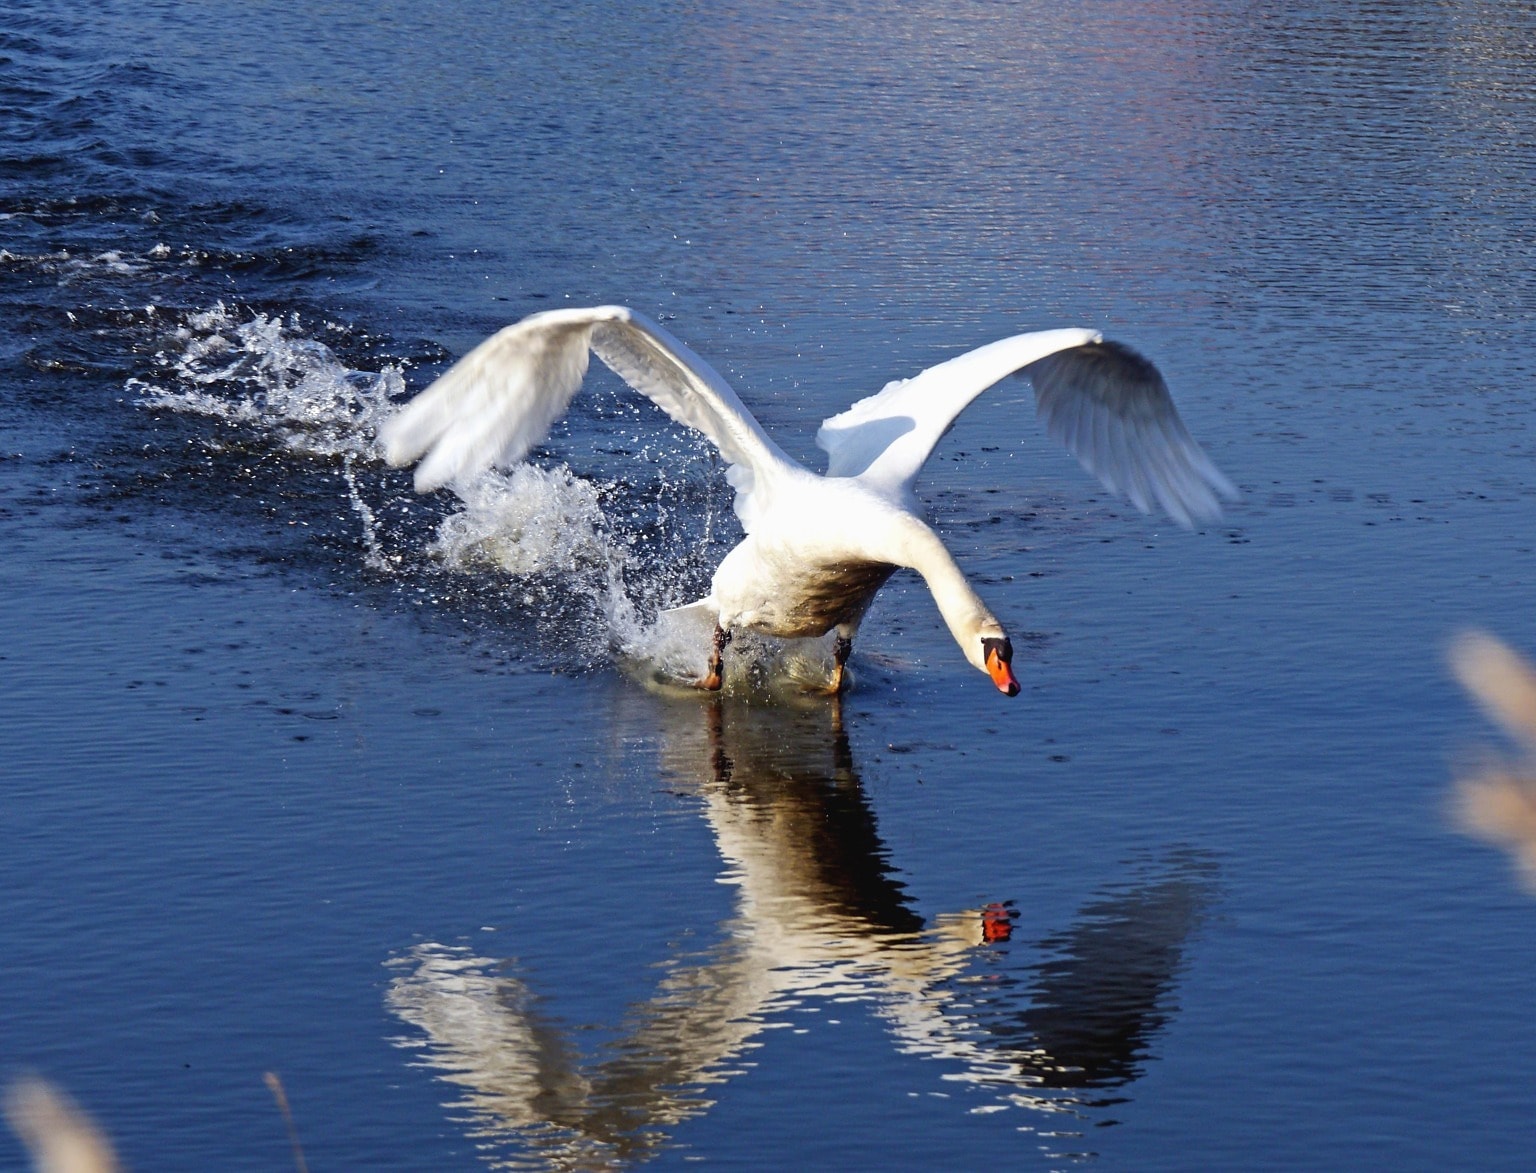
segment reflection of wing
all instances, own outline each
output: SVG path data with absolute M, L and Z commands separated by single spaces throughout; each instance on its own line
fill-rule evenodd
M 652 999 L 631 1009 L 621 1036 L 588 1074 L 583 1074 L 564 1035 L 539 1012 L 537 997 L 499 962 L 438 944 L 421 944 L 390 963 L 398 972 L 385 997 L 391 1010 L 426 1038 L 399 1040 L 466 1094 L 450 1106 L 468 1111 L 478 1126 L 545 1156 L 551 1168 L 590 1170 L 627 1167 L 654 1154 L 666 1139 L 659 1127 L 674 1126 L 711 1106 L 699 1090 L 727 1077 L 711 1066 L 739 1051 L 760 1026 L 742 1018 L 740 1011 L 757 1007 L 760 995 L 737 988 L 751 970 L 732 957 L 736 943 L 727 942 L 698 964 L 674 967 Z
M 1141 883 L 1103 896 L 1086 906 L 1073 926 L 1038 943 L 1048 957 L 1034 965 L 1027 981 L 1000 974 L 974 1006 L 976 1019 L 1001 1050 L 1020 1049 L 1049 1071 L 1048 1085 L 1060 1088 L 1102 1088 L 1118 1086 L 1137 1078 L 1153 1037 L 1172 1013 L 1171 992 L 1183 960 L 1186 942 L 1202 920 L 1214 894 L 1214 865 L 1204 857 L 1182 853 Z
M 495 963 L 433 945 L 403 955 L 388 997 L 392 1010 L 427 1036 L 414 1044 L 447 1081 L 461 1087 L 482 1136 L 500 1134 L 563 1169 L 603 1169 L 653 1156 L 667 1143 L 665 1130 L 709 1108 L 704 1089 L 736 1075 L 754 1038 L 795 1005 L 817 998 L 868 1001 L 885 1021 L 899 1050 L 957 1066 L 957 1077 L 1008 1104 L 1053 1112 L 1088 1103 L 1072 1090 L 1128 1082 L 1170 1010 L 1168 998 L 1187 940 L 1210 893 L 1209 864 L 1185 859 L 1088 905 L 1078 925 L 1042 943 L 1049 956 L 1032 971 L 1008 970 L 1014 947 L 988 950 L 981 912 L 957 913 L 927 926 L 910 903 L 880 838 L 844 736 L 825 729 L 825 710 L 802 713 L 711 705 L 704 722 L 671 729 L 661 752 L 663 772 L 698 796 L 739 897 L 712 950 L 673 963 L 652 997 L 631 1006 L 614 1042 L 584 1062 L 543 1018 L 522 980 L 495 973 Z
M 399 972 L 386 993 L 386 1003 L 395 1014 L 424 1033 L 427 1043 L 401 1042 L 424 1051 L 428 1062 L 444 1071 L 443 1079 L 465 1089 L 465 1097 L 454 1106 L 497 1121 L 499 1127 L 514 1130 L 540 1129 L 578 1114 L 590 1091 L 558 1032 L 538 1014 L 535 995 L 517 978 L 499 972 L 499 963 L 442 945 L 421 944 L 390 963 Z
M 1185 942 L 1200 922 L 1211 899 L 1211 869 L 1204 863 L 1167 877 L 1097 901 L 1082 910 L 1081 919 L 1067 931 L 1040 943 L 1058 955 L 1038 965 L 1031 1005 L 1017 1020 L 1033 1043 L 1058 1063 L 1059 1086 L 1113 1086 L 1136 1078 L 1152 1037 L 1170 1014 L 1169 996 L 1183 959 Z

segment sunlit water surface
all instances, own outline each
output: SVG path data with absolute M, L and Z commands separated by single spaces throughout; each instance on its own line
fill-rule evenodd
M 1473 624 L 1534 649 L 1536 14 L 1521 4 L 842 5 L 776 14 L 753 6 L 104 4 L 16 3 L 0 26 L 0 739 L 4 786 L 1 1064 L 53 1078 L 98 1118 L 132 1168 L 288 1167 L 286 1127 L 261 1077 L 280 1074 L 312 1168 L 1529 1168 L 1536 1155 L 1536 907 L 1495 852 L 1457 833 L 1446 807 L 1455 756 L 1489 735 L 1443 671 L 1445 640 Z M 1024 694 L 1009 702 L 963 662 L 918 580 L 898 575 L 865 623 L 841 711 L 793 687 L 824 668 L 825 649 L 747 645 L 718 704 L 655 686 L 703 657 L 697 640 L 654 619 L 700 590 L 737 525 L 711 451 L 601 373 L 531 465 L 426 499 L 376 458 L 381 415 L 486 333 L 535 309 L 604 302 L 633 304 L 713 360 L 791 452 L 812 461 L 816 422 L 893 379 L 1017 330 L 1080 323 L 1143 348 L 1165 369 L 1189 426 L 1244 493 L 1223 523 L 1189 534 L 1113 501 L 1039 435 L 1023 384 L 990 391 L 943 443 L 921 487 L 957 557 L 1016 635 Z

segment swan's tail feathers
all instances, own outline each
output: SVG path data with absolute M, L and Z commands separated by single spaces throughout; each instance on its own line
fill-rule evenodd
M 1074 455 L 1082 465 L 1112 491 L 1129 499 L 1141 511 L 1150 513 L 1157 506 L 1185 528 L 1221 517 L 1221 499 L 1235 500 L 1239 493 L 1184 427 L 1162 376 L 1153 364 L 1131 348 L 1112 341 L 1097 341 L 1059 351 L 1022 368 L 1034 387 L 1038 413 L 1049 435 Z

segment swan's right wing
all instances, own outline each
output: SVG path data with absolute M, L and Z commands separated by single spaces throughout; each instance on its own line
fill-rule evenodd
M 1221 499 L 1237 499 L 1237 490 L 1194 440 L 1180 418 L 1164 380 L 1155 365 L 1128 346 L 1105 339 L 1059 351 L 1022 368 L 1035 389 L 1037 413 L 1050 436 L 1065 447 L 1110 490 L 1126 497 L 1141 511 L 1150 513 L 1155 504 L 1185 528 L 1221 517 Z
M 1009 375 L 1063 348 L 1081 346 L 1100 337 L 1087 329 L 1060 329 L 1015 335 L 969 351 L 927 369 L 910 378 L 891 382 L 879 393 L 859 401 L 822 424 L 815 441 L 829 456 L 827 476 L 856 477 L 891 491 L 909 490 L 932 452 L 962 410 L 987 389 Z
M 554 310 L 529 316 L 482 342 L 382 426 L 379 436 L 389 463 L 399 467 L 420 460 L 415 477 L 416 489 L 425 492 L 497 465 L 513 464 L 544 438 L 581 386 L 592 350 L 629 385 L 657 403 L 671 418 L 708 436 L 730 465 L 726 477 L 737 493 L 737 511 L 747 525 L 753 512 L 752 492 L 764 471 L 790 461 L 757 423 L 722 377 L 704 360 L 654 322 L 624 306 Z
M 890 493 L 910 490 L 928 457 L 961 411 L 989 387 L 1015 372 L 1029 378 L 1035 390 L 1037 412 L 1049 435 L 1068 449 L 1090 473 L 1145 512 L 1158 505 L 1184 527 L 1221 516 L 1220 498 L 1236 498 L 1236 490 L 1187 432 L 1157 367 L 1130 348 L 1085 329 L 1060 329 L 1013 336 L 972 350 L 888 387 L 824 422 L 815 442 L 829 454 L 828 476 L 857 477 Z

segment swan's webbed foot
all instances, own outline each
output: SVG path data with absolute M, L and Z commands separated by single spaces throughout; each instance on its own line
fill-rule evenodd
M 845 664 L 851 654 L 852 644 L 851 639 L 838 634 L 833 644 L 833 669 L 831 677 L 824 691 L 831 696 L 840 696 L 846 686 Z
M 712 650 L 705 676 L 695 682 L 696 687 L 709 691 L 719 691 L 723 684 L 723 658 L 725 646 L 731 642 L 732 633 L 717 624 L 714 634 Z

